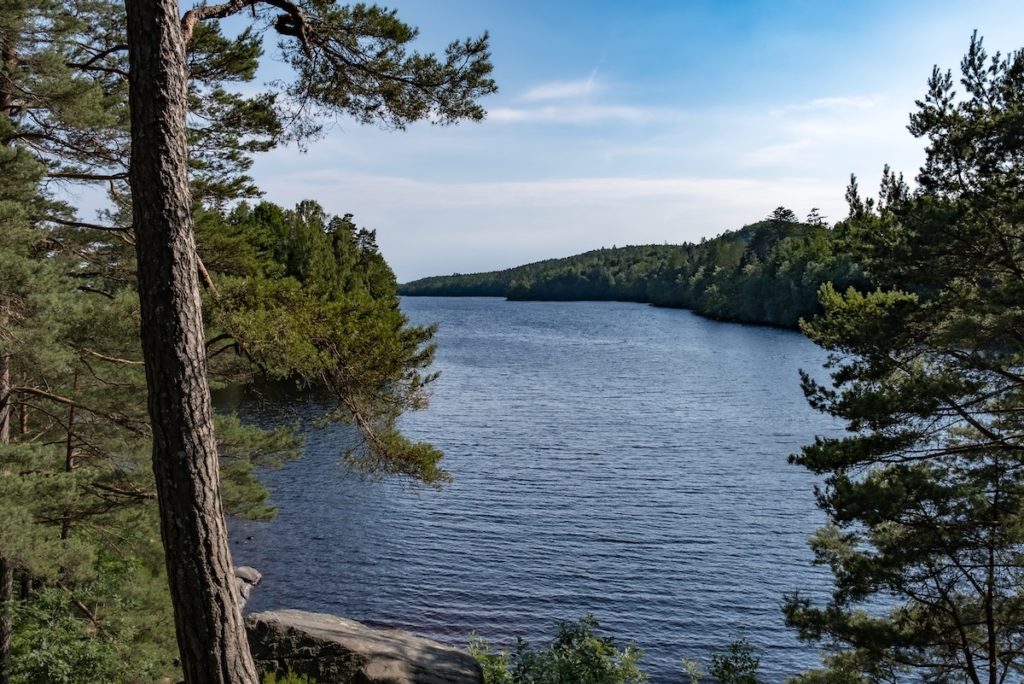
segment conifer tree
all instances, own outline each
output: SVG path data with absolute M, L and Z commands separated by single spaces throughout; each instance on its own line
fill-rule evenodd
M 15 0 L 0 7 L 0 111 L 4 117 L 0 138 L 21 163 L 42 162 L 35 175 L 21 168 L 11 177 L 28 183 L 16 209 L 25 229 L 6 231 L 4 275 L 16 274 L 15 264 L 25 264 L 31 314 L 5 319 L 0 415 L 11 442 L 0 455 L 4 501 L 23 505 L 0 535 L 0 554 L 25 582 L 59 584 L 76 606 L 76 616 L 97 628 L 92 608 L 122 592 L 88 568 L 104 564 L 104 541 L 133 514 L 145 521 L 155 493 L 147 469 L 137 466 L 150 424 L 138 399 L 143 376 L 136 329 L 140 313 L 135 295 L 135 239 L 128 173 L 128 56 L 123 8 L 107 0 Z M 373 235 L 310 205 L 291 214 L 287 226 L 256 221 L 263 233 L 254 240 L 236 224 L 214 218 L 205 234 L 212 256 L 225 244 L 248 245 L 248 261 L 234 253 L 212 268 L 195 263 L 207 289 L 207 314 L 217 328 L 206 342 L 213 353 L 229 349 L 277 374 L 335 386 L 340 418 L 356 422 L 369 441 L 357 464 L 369 469 L 412 474 L 431 481 L 443 478 L 433 448 L 406 442 L 393 427 L 397 414 L 424 402 L 422 369 L 430 360 L 429 330 L 409 328 L 396 305 L 393 276 L 377 252 Z M 314 136 L 322 122 L 314 116 L 281 117 L 276 94 L 247 97 L 230 92 L 229 82 L 251 80 L 262 49 L 258 30 L 227 39 L 209 19 L 252 7 L 257 30 L 270 28 L 290 40 L 284 54 L 298 70 L 297 87 L 286 93 L 291 113 L 335 111 L 398 128 L 428 114 L 441 123 L 483 116 L 474 98 L 491 90 L 484 39 L 452 45 L 442 59 L 403 52 L 416 33 L 386 10 L 319 3 L 231 3 L 189 11 L 179 27 L 187 43 L 186 109 L 190 113 L 185 164 L 191 211 L 210 218 L 228 201 L 259 194 L 246 174 L 252 155 L 286 139 Z M 319 350 L 340 351 L 322 367 L 305 367 L 298 347 L 251 353 L 246 337 L 264 332 L 241 324 L 264 306 L 256 301 L 248 312 L 239 307 L 240 297 L 218 297 L 209 271 L 226 273 L 223 288 L 231 294 L 230 275 L 259 276 L 274 293 L 292 286 L 269 284 L 282 276 L 296 284 L 295 310 L 309 310 L 314 300 L 330 303 L 332 316 L 317 329 Z M 251 476 L 254 462 L 290 453 L 296 442 L 286 432 L 260 433 L 224 417 L 216 428 L 228 491 L 224 504 L 233 512 L 265 516 L 264 495 Z M 41 173 L 45 186 L 90 182 L 107 188 L 112 208 L 91 221 L 33 189 Z M 144 564 L 153 561 L 143 526 L 128 557 Z M 303 233 L 316 258 L 291 253 L 292 230 Z M 17 299 L 18 286 L 11 275 L 0 290 L 6 303 Z M 111 635 L 113 620 L 107 618 L 102 633 Z M 219 368 L 231 354 L 220 353 L 216 359 Z M 9 633 L 9 621 L 0 621 L 0 633 Z M 361 370 L 339 377 L 341 368 Z
M 13 510 L 0 537 L 0 555 L 24 582 L 61 585 L 77 618 L 94 622 L 92 605 L 113 616 L 111 600 L 126 596 L 127 585 L 114 587 L 104 549 L 120 528 L 136 527 L 123 575 L 160 558 L 145 546 L 154 535 L 146 534 L 154 492 L 148 468 L 139 466 L 150 427 L 142 402 L 142 366 L 137 333 L 139 310 L 135 289 L 135 238 L 128 199 L 127 62 L 123 8 L 108 1 L 18 0 L 0 7 L 0 97 L 4 124 L 0 138 L 22 165 L 42 161 L 34 170 L 8 163 L 9 180 L 23 182 L 25 197 L 16 204 L 23 230 L 6 221 L 1 296 L 13 302 L 21 286 L 39 306 L 0 327 L 5 335 L 2 414 L 13 443 L 0 451 L 0 486 Z M 227 40 L 212 22 L 190 23 L 187 104 L 192 113 L 187 167 L 194 213 L 213 215 L 223 202 L 259 193 L 246 174 L 252 155 L 291 136 L 309 136 L 317 130 L 316 120 L 292 118 L 292 128 L 283 127 L 272 97 L 243 97 L 225 90 L 225 82 L 251 79 L 261 52 L 260 37 L 251 30 Z M 430 357 L 416 346 L 430 337 L 408 330 L 395 302 L 390 269 L 373 268 L 375 249 L 371 234 L 363 233 L 349 255 L 367 272 L 386 274 L 360 295 L 361 308 L 341 307 L 344 312 L 361 311 L 361 317 L 327 332 L 365 338 L 367 330 L 387 330 L 405 343 L 388 347 L 393 355 L 411 346 L 411 357 L 389 356 L 381 346 L 376 357 L 393 387 L 398 376 L 417 382 L 416 368 Z M 216 433 L 226 486 L 225 505 L 235 514 L 265 516 L 265 492 L 251 476 L 254 463 L 292 452 L 296 441 L 285 431 L 262 433 L 223 416 L 217 420 Z M 112 206 L 98 221 L 82 220 L 72 209 L 33 190 L 41 174 L 47 184 L 91 183 L 107 186 Z M 343 298 L 355 292 L 356 269 L 345 268 L 347 284 L 329 270 L 339 262 L 321 213 L 308 235 L 321 252 L 319 274 L 301 296 Z M 214 254 L 218 240 L 253 245 L 247 264 L 234 255 L 223 270 L 239 276 L 280 277 L 286 269 L 267 251 L 273 230 L 258 239 L 240 240 L 216 229 L 205 233 Z M 390 440 L 392 452 L 422 453 L 434 464 L 439 453 L 403 443 L 391 428 L 398 404 L 378 402 L 373 414 L 363 402 L 365 424 Z M 276 350 L 261 360 L 285 375 L 301 373 L 301 365 Z M 414 56 L 400 79 L 418 69 L 423 79 L 439 73 L 431 59 Z M 218 297 L 207 296 L 208 317 L 219 318 Z M 104 619 L 102 634 L 114 635 L 113 624 L 129 614 Z M 224 340 L 245 359 L 245 338 Z M 277 234 L 278 243 L 303 222 L 293 220 Z M 125 633 L 145 639 L 148 631 L 125 623 Z M 403 27 L 392 15 L 379 18 L 378 26 Z M 131 658 L 146 650 L 138 641 L 122 655 Z M 129 550 L 124 534 L 116 536 L 119 554 Z M 209 271 L 198 262 L 197 269 L 211 289 Z M 384 42 L 413 36 L 407 27 Z M 379 327 L 373 317 L 386 314 L 390 323 Z M 39 605 L 57 605 L 39 592 Z M 15 283 L 19 263 L 28 275 Z M 10 620 L 3 620 L 0 632 L 10 634 Z M 390 303 L 374 310 L 374 297 Z M 140 574 L 128 581 L 143 587 Z M 419 111 L 407 101 L 409 116 Z M 49 443 L 43 450 L 28 442 Z M 94 574 L 101 564 L 107 577 Z M 145 680 L 164 673 L 151 670 Z
M 154 441 L 154 461 L 164 540 L 184 674 L 188 682 L 253 682 L 255 674 L 232 587 L 210 412 L 188 172 L 186 116 L 188 87 L 185 47 L 202 20 L 229 16 L 249 7 L 265 18 L 266 5 L 240 1 L 191 9 L 179 21 L 177 1 L 151 2 L 127 0 L 132 125 L 131 184 L 142 320 L 142 345 L 146 363 Z M 442 123 L 483 116 L 474 99 L 493 90 L 485 38 L 450 45 L 444 60 L 405 53 L 403 48 L 416 34 L 392 13 L 359 5 L 348 9 L 322 2 L 269 2 L 276 32 L 295 40 L 285 44 L 285 55 L 298 72 L 292 95 L 302 102 L 398 127 L 432 113 Z M 385 447 L 396 446 L 388 431 L 380 443 Z M 346 407 L 365 420 L 358 404 Z
M 785 616 L 804 638 L 829 647 L 828 670 L 805 674 L 799 681 L 897 682 L 920 676 L 928 681 L 990 683 L 1018 680 L 1024 668 L 1024 246 L 1024 52 L 988 57 L 976 35 L 961 65 L 961 97 L 950 73 L 935 69 L 910 121 L 910 132 L 928 141 L 927 156 L 914 191 L 886 168 L 879 201 L 862 200 L 854 182 L 849 191 L 848 233 L 877 289 L 869 292 L 821 290 L 826 315 L 804 326 L 808 336 L 830 352 L 831 388 L 804 377 L 805 392 L 813 406 L 845 421 L 852 435 L 819 440 L 793 459 L 825 478 L 818 502 L 831 522 L 811 540 L 818 562 L 832 568 L 836 589 L 824 607 L 797 595 L 788 602 Z

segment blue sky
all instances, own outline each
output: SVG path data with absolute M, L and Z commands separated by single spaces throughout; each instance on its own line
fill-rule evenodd
M 306 152 L 286 147 L 261 156 L 253 171 L 269 200 L 288 205 L 307 197 L 318 200 L 332 213 L 354 213 L 358 224 L 377 229 L 379 244 L 402 282 L 427 275 L 489 270 L 610 245 L 694 241 L 760 219 L 781 204 L 803 215 L 816 206 L 833 221 L 845 216 L 844 190 L 851 173 L 857 173 L 863 190 L 873 192 L 885 162 L 912 177 L 923 157 L 923 144 L 905 132 L 907 118 L 934 64 L 955 70 L 975 28 L 991 52 L 1024 48 L 1024 2 L 962 2 L 799 2 L 773 1 L 638 2 L 411 0 L 392 3 L 404 20 L 421 28 L 419 50 L 440 50 L 453 39 L 490 31 L 498 94 L 483 101 L 490 114 L 485 122 L 445 128 L 418 123 L 404 132 L 384 131 L 342 120 Z M 283 76 L 270 48 L 263 78 Z

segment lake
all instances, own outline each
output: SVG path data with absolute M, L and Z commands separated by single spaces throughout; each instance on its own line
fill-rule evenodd
M 607 634 L 640 644 L 652 682 L 681 682 L 680 658 L 700 657 L 742 635 L 764 650 L 762 672 L 771 683 L 818 663 L 815 649 L 799 643 L 784 625 L 779 607 L 784 593 L 798 590 L 820 598 L 829 588 L 829 573 L 812 565 L 806 538 L 824 519 L 814 506 L 814 478 L 786 458 L 818 434 L 836 434 L 837 425 L 808 408 L 797 381 L 801 367 L 819 376 L 824 354 L 796 332 L 708 321 L 685 311 L 614 302 L 511 302 L 487 298 L 403 298 L 402 307 L 414 323 L 439 322 L 437 369 L 441 371 L 430 408 L 404 419 L 406 433 L 441 447 L 454 483 L 437 492 L 398 480 L 372 481 L 348 473 L 338 464 L 352 437 L 343 427 L 315 428 L 308 423 L 321 409 L 315 401 L 275 400 L 243 403 L 243 416 L 258 423 L 302 419 L 309 429 L 304 458 L 262 474 L 280 514 L 271 523 L 232 522 L 232 547 L 235 563 L 256 566 L 266 577 L 246 608 L 260 610 L 284 607 L 334 613 L 377 625 L 394 626 L 463 646 L 472 631 L 502 646 L 518 636 L 539 644 L 555 633 L 558 621 L 594 614 Z

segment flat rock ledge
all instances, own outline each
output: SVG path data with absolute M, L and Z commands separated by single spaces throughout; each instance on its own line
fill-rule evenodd
M 250 647 L 257 666 L 262 673 L 276 672 L 280 677 L 289 671 L 314 678 L 318 684 L 483 684 L 481 667 L 468 652 L 401 631 L 372 629 L 356 621 L 331 615 L 292 610 L 278 610 L 249 614 L 246 618 Z

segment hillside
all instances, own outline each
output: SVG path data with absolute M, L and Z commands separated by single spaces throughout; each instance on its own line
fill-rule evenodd
M 499 271 L 423 278 L 400 286 L 400 294 L 410 296 L 502 296 L 512 300 L 620 300 L 689 309 L 715 319 L 794 327 L 801 318 L 809 318 L 820 311 L 816 293 L 822 284 L 830 281 L 843 290 L 849 285 L 868 286 L 860 269 L 843 251 L 837 230 L 818 223 L 802 223 L 794 220 L 791 212 L 777 210 L 771 218 L 722 234 L 713 239 L 678 245 L 648 245 L 604 248 L 569 257 L 541 261 Z

